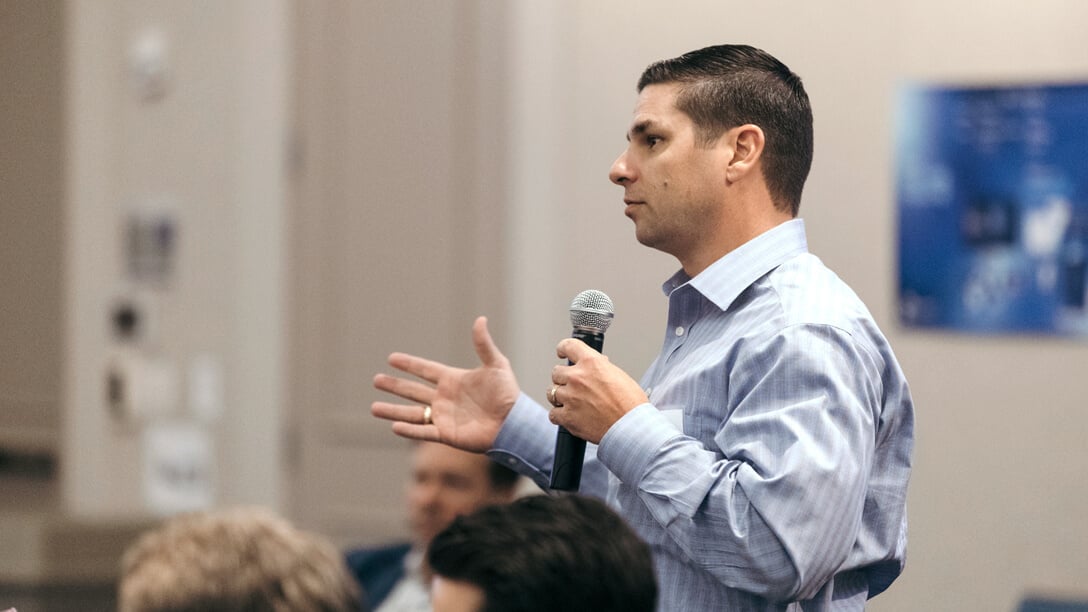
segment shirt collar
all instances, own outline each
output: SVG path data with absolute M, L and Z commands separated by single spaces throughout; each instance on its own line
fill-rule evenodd
M 413 546 L 403 559 L 403 565 L 407 575 L 418 577 L 422 579 L 422 569 L 425 550 Z
M 681 269 L 661 286 L 666 296 L 685 284 L 691 286 L 722 310 L 726 310 L 730 305 L 744 290 L 761 277 L 786 261 L 808 251 L 803 219 L 797 218 L 785 222 L 761 234 L 721 257 L 692 279 Z

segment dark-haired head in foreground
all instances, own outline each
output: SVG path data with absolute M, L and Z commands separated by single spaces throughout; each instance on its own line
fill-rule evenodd
M 558 610 L 592 610 L 596 612 L 653 612 L 657 591 L 649 548 L 614 511 L 596 499 L 582 496 L 530 496 L 502 506 L 491 506 L 459 518 L 434 538 L 428 551 L 428 562 L 434 574 L 432 593 L 435 612 L 552 612 Z

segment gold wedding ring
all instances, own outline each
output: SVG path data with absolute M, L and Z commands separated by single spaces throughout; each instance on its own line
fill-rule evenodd
M 564 406 L 557 401 L 556 394 L 559 388 L 559 385 L 554 385 L 546 392 L 546 396 L 550 404 L 557 408 Z
M 425 405 L 423 408 L 423 424 L 428 425 L 433 424 L 432 415 L 432 409 L 430 405 Z

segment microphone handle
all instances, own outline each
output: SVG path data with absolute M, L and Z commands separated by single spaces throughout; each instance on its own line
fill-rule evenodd
M 558 426 L 550 486 L 551 490 L 568 491 L 575 491 L 579 489 L 585 451 L 586 441 L 575 436 L 563 427 Z M 598 352 L 602 352 L 604 335 L 598 331 L 575 328 L 572 333 L 573 338 L 581 340 Z

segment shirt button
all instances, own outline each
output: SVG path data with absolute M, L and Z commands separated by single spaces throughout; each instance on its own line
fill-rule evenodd
M 675 334 L 676 336 L 680 336 L 684 335 L 685 331 L 684 327 L 682 326 L 678 326 L 675 330 Z

